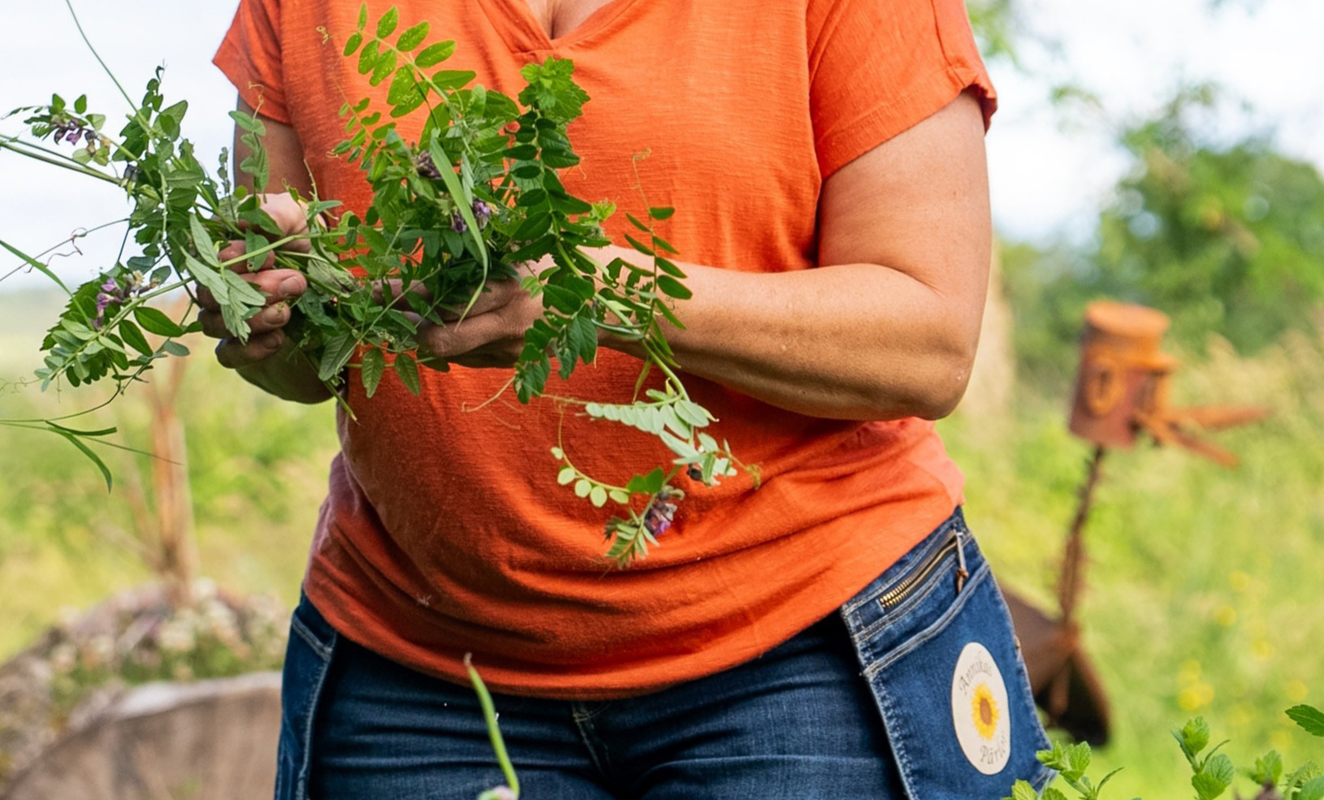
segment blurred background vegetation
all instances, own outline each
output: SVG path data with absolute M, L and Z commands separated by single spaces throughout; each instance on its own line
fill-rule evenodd
M 1007 585 L 1051 608 L 1060 552 L 1091 447 L 1067 434 L 1065 422 L 1084 304 L 1107 296 L 1154 306 L 1174 319 L 1168 347 L 1182 359 L 1178 404 L 1225 402 L 1272 407 L 1276 417 L 1219 437 L 1244 463 L 1229 471 L 1181 452 L 1143 447 L 1111 456 L 1087 539 L 1092 559 L 1082 614 L 1086 645 L 1102 674 L 1114 704 L 1114 741 L 1097 760 L 1127 769 L 1117 780 L 1117 796 L 1177 797 L 1189 793 L 1181 755 L 1165 733 L 1197 712 L 1206 716 L 1240 765 L 1274 746 L 1293 765 L 1317 754 L 1281 711 L 1292 704 L 1324 701 L 1324 607 L 1317 603 L 1324 528 L 1324 183 L 1314 166 L 1276 151 L 1271 132 L 1228 140 L 1212 135 L 1206 121 L 1225 101 L 1216 85 L 1175 85 L 1169 104 L 1147 119 L 1126 119 L 1082 110 L 1093 102 L 1087 87 L 1063 85 L 1046 100 L 1067 116 L 1105 126 L 1131 165 L 1093 221 L 1093 236 L 1069 243 L 1002 241 L 999 285 L 1011 323 L 1005 338 L 1009 397 L 1001 405 L 975 402 L 942 425 L 950 449 L 969 477 L 967 514 Z M 181 397 L 202 572 L 236 593 L 275 592 L 293 604 L 335 440 L 330 405 L 309 408 L 273 402 L 214 365 L 203 342 L 190 342 L 203 353 L 191 360 Z M 130 546 L 137 522 L 119 487 L 108 496 L 93 468 L 71 447 L 50 434 L 0 429 L 0 620 L 0 659 L 19 651 L 68 607 L 84 607 L 151 577 Z M 19 385 L 37 364 L 38 333 L 56 316 L 58 298 L 35 291 L 0 296 L 0 417 L 40 417 L 91 405 L 88 394 L 46 393 Z M 972 16 L 989 57 L 1015 63 L 1027 33 L 1014 0 L 972 2 Z M 143 447 L 146 406 L 129 399 L 85 422 L 121 426 L 123 443 Z M 112 450 L 105 457 L 119 477 L 146 470 L 146 458 Z

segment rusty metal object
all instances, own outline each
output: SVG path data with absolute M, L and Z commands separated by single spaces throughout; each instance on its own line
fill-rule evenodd
M 1099 745 L 1108 739 L 1110 715 L 1106 692 L 1083 648 L 1075 613 L 1084 588 L 1086 557 L 1084 532 L 1102 474 L 1101 467 L 1109 448 L 1131 448 L 1146 434 L 1156 445 L 1174 445 L 1228 467 L 1237 465 L 1237 457 L 1197 435 L 1248 424 L 1268 416 L 1270 410 L 1256 407 L 1210 406 L 1174 409 L 1171 397 L 1172 377 L 1180 362 L 1161 350 L 1162 337 L 1169 327 L 1169 317 L 1151 308 L 1113 302 L 1096 302 L 1087 307 L 1081 362 L 1069 424 L 1071 432 L 1095 445 L 1066 543 L 1058 589 L 1059 616 L 1054 618 L 1010 594 L 1006 596 L 1023 650 L 1036 700 L 1052 724 L 1076 737 Z
M 1169 326 L 1169 318 L 1159 311 L 1141 306 L 1111 302 L 1095 302 L 1087 308 L 1081 360 L 1070 423 L 1071 432 L 1099 446 L 1129 448 L 1145 433 L 1158 445 L 1175 445 L 1226 466 L 1235 466 L 1237 459 L 1224 449 L 1200 438 L 1198 432 L 1221 430 L 1254 422 L 1269 415 L 1269 409 L 1254 407 L 1208 406 L 1181 409 L 1172 407 L 1171 378 L 1180 361 L 1161 351 L 1162 336 Z

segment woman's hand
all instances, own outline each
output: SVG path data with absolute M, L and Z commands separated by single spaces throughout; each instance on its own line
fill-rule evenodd
M 239 340 L 225 326 L 219 306 L 210 292 L 204 287 L 198 287 L 197 298 L 201 310 L 198 318 L 205 335 L 219 340 L 215 351 L 218 361 L 227 368 L 238 369 L 261 363 L 280 351 L 286 339 L 283 329 L 291 319 L 290 307 L 307 290 L 307 282 L 302 274 L 295 270 L 274 268 L 275 255 L 269 252 L 256 272 L 250 272 L 247 261 L 237 263 L 230 268 L 268 297 L 267 304 L 255 317 L 247 320 L 250 332 L 246 343 Z M 262 195 L 262 209 L 273 218 L 284 236 L 305 234 L 308 230 L 303 206 L 287 194 Z M 218 253 L 222 263 L 243 257 L 247 251 L 244 240 L 232 240 Z M 297 252 L 307 252 L 310 246 L 305 239 L 286 244 L 285 249 Z
M 238 371 L 246 380 L 280 397 L 303 402 L 317 402 L 330 397 L 330 393 L 316 377 L 315 371 L 283 330 L 291 318 L 291 306 L 307 289 L 307 279 L 297 270 L 275 268 L 275 254 L 267 253 L 257 272 L 249 272 L 247 260 L 240 261 L 230 268 L 267 297 L 267 304 L 258 314 L 247 321 L 249 332 L 247 342 L 243 342 L 226 328 L 218 303 L 206 288 L 198 287 L 196 294 L 200 310 L 198 318 L 204 334 L 217 339 L 216 356 L 221 365 Z M 305 206 L 286 194 L 262 195 L 262 208 L 274 220 L 284 236 L 300 235 L 308 232 Z M 217 255 L 222 262 L 243 258 L 247 250 L 244 240 L 233 240 Z M 295 252 L 308 252 L 308 240 L 295 240 L 283 248 Z
M 428 322 L 411 313 L 406 313 L 417 325 L 418 358 L 421 364 L 442 369 L 451 364 L 474 368 L 512 368 L 523 348 L 525 331 L 544 313 L 542 302 L 531 296 L 518 279 L 491 282 L 466 313 L 462 309 L 442 314 L 444 326 Z M 534 275 L 551 264 L 542 262 L 528 266 Z

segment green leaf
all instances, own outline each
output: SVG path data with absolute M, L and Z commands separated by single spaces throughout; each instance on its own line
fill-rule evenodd
M 449 59 L 456 49 L 456 44 L 452 39 L 428 46 L 421 51 L 415 58 L 416 65 L 420 68 L 429 68 Z
M 348 363 L 353 354 L 357 342 L 351 333 L 346 330 L 340 330 L 327 341 L 319 366 L 318 377 L 324 382 L 330 381 L 337 376 Z
M 1011 797 L 1003 800 L 1038 800 L 1038 795 L 1031 784 L 1023 780 L 1018 780 L 1013 784 Z
M 139 306 L 134 309 L 134 315 L 138 323 L 147 331 L 163 337 L 176 337 L 185 335 L 185 329 L 179 325 L 158 309 L 148 306 Z
M 600 508 L 604 506 L 608 499 L 607 492 L 603 486 L 594 486 L 590 493 L 590 501 L 595 507 Z
M 170 340 L 163 343 L 163 350 L 169 354 L 178 357 L 186 357 L 190 354 L 190 350 L 183 344 L 173 340 Z
M 379 349 L 373 348 L 366 351 L 363 357 L 361 367 L 363 383 L 366 395 L 369 399 L 374 395 L 383 376 L 385 369 L 385 360 L 383 352 Z
M 75 435 L 62 428 L 51 423 L 47 423 L 51 430 L 65 439 L 82 452 L 99 470 L 106 484 L 107 492 L 111 491 L 113 487 L 112 475 L 103 460 Z
M 673 298 L 680 300 L 685 300 L 692 297 L 692 292 L 681 283 L 674 278 L 667 275 L 659 275 L 657 278 L 657 286 L 663 293 Z
M 357 68 L 358 72 L 362 75 L 366 75 L 372 72 L 375 66 L 379 53 L 379 47 L 378 42 L 374 40 L 367 43 L 360 52 Z
M 1203 717 L 1195 717 L 1186 723 L 1181 731 L 1174 731 L 1173 735 L 1177 740 L 1188 760 L 1192 760 L 1208 745 L 1210 737 L 1210 729 Z
M 411 52 L 423 42 L 427 37 L 430 27 L 428 22 L 425 21 L 411 27 L 401 34 L 397 42 L 397 49 L 403 52 Z
M 1296 797 L 1295 800 L 1324 800 L 1324 777 L 1316 777 L 1304 783 Z
M 364 36 L 360 33 L 356 32 L 347 39 L 343 52 L 343 57 L 350 57 L 362 44 Z
M 215 245 L 201 220 L 194 214 L 189 214 L 190 233 L 199 257 L 206 263 L 214 267 L 220 266 Z
M 1045 789 L 1043 794 L 1041 796 L 1041 800 L 1068 800 L 1065 794 L 1058 790 L 1050 787 Z
M 572 467 L 567 465 L 560 470 L 557 479 L 558 485 L 567 485 L 574 481 L 577 476 L 576 470 Z
M 651 257 L 655 255 L 653 249 L 640 242 L 628 234 L 626 234 L 625 237 L 628 243 L 637 251 Z
M 391 34 L 398 27 L 399 17 L 398 9 L 393 6 L 379 19 L 376 31 L 377 37 L 383 39 Z
M 368 20 L 368 8 L 366 3 L 362 3 L 360 8 L 357 25 L 359 30 L 362 30 L 366 28 Z
M 458 89 L 463 87 L 476 78 L 476 73 L 468 70 L 442 70 L 433 74 L 429 79 L 433 87 L 439 91 Z
M 387 51 L 379 56 L 375 63 L 369 79 L 370 86 L 378 86 L 389 76 L 395 71 L 397 63 L 397 57 L 394 51 Z M 407 68 L 402 68 L 403 71 L 408 72 Z
M 266 135 L 266 129 L 264 123 L 254 115 L 244 113 L 237 111 L 231 111 L 227 114 L 236 124 L 243 131 L 261 136 Z
M 1244 771 L 1245 775 L 1258 785 L 1263 786 L 1278 783 L 1282 775 L 1284 767 L 1281 755 L 1276 750 L 1272 750 L 1256 760 L 1255 767 Z
M 588 497 L 594 487 L 588 479 L 581 478 L 575 483 L 574 492 L 578 498 L 583 498 Z
M 1225 792 L 1229 784 L 1208 773 L 1202 773 L 1192 776 L 1191 783 L 1195 789 L 1199 800 L 1213 800 Z
M 85 94 L 79 96 L 74 103 L 74 109 L 76 114 L 82 115 L 86 113 L 87 107 L 87 97 Z
M 118 329 L 121 336 L 126 343 L 145 356 L 152 356 L 154 352 L 141 330 L 132 322 L 126 319 L 119 323 Z
M 648 209 L 649 216 L 654 219 L 660 221 L 669 219 L 674 213 L 675 209 L 670 207 L 653 207 Z
M 1314 736 L 1324 737 L 1324 713 L 1312 706 L 1303 704 L 1287 709 L 1285 713 L 1299 726 Z
M 631 214 L 627 212 L 626 215 L 628 221 L 639 230 L 645 233 L 651 233 L 651 227 L 638 219 Z
M 1210 757 L 1203 767 L 1203 772 L 1212 776 L 1226 785 L 1230 785 L 1235 776 L 1235 769 L 1230 759 L 1227 755 L 1220 753 Z
M 396 357 L 393 367 L 408 391 L 415 396 L 421 394 L 421 384 L 416 359 L 408 353 L 401 353 Z

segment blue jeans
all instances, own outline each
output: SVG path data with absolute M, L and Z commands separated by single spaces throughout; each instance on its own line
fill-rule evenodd
M 726 672 L 634 698 L 602 702 L 577 702 L 495 695 L 502 730 L 527 800 L 697 800 L 701 798 L 757 798 L 763 800 L 945 800 L 1006 797 L 1018 777 L 1042 786 L 1051 775 L 1033 757 L 1046 745 L 1004 602 L 959 511 L 840 610 L 765 655 Z M 276 800 L 474 800 L 481 792 L 503 782 L 473 690 L 409 670 L 344 639 L 305 598 L 294 613 L 285 670 Z

